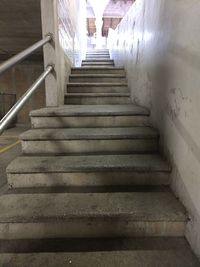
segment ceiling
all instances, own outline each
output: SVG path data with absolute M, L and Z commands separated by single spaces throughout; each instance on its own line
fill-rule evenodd
M 116 29 L 116 28 L 122 19 L 134 2 L 136 0 L 110 0 L 104 11 L 103 18 L 103 19 L 102 35 L 107 37 L 109 28 Z M 96 32 L 95 19 L 95 15 L 93 10 L 88 1 L 87 4 L 87 29 L 90 36 L 91 36 Z
M 41 21 L 40 0 L 0 0 L 0 59 L 9 58 L 10 56 L 19 52 L 31 45 L 35 42 L 41 39 L 42 35 L 41 28 Z M 38 54 L 42 54 L 42 50 L 36 53 Z

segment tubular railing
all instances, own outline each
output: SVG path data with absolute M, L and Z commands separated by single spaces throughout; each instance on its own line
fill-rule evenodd
M 8 112 L 2 119 L 0 122 L 0 136 L 3 132 L 15 117 L 25 104 L 35 92 L 48 75 L 53 71 L 54 67 L 52 65 L 48 65 L 46 69 L 40 76 L 31 86 L 26 92 L 17 102 Z M 30 55 L 37 50 L 42 47 L 47 43 L 51 41 L 52 39 L 52 35 L 48 34 L 45 38 L 36 43 L 35 44 L 9 59 L 7 61 L 0 65 L 0 75 L 4 73 L 7 70 L 19 63 Z

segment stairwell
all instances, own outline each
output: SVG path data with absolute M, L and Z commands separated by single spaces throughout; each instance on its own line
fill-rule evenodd
M 12 162 L 7 169 L 9 191 L 0 197 L 0 232 L 1 246 L 8 249 L 1 249 L 0 260 L 0 265 L 13 267 L 22 266 L 99 266 L 172 267 L 198 267 L 199 263 L 192 253 L 184 237 L 185 226 L 188 219 L 187 213 L 178 199 L 174 196 L 169 187 L 171 167 L 159 152 L 159 133 L 151 127 L 149 110 L 131 103 L 125 70 L 114 66 L 114 62 L 110 58 L 108 50 L 89 51 L 80 68 L 72 68 L 65 98 L 65 105 L 57 108 L 48 108 L 32 111 L 30 114 L 32 129 L 21 135 L 23 155 Z

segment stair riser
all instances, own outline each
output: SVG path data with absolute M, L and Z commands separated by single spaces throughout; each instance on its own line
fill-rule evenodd
M 0 224 L 0 239 L 33 239 L 56 238 L 95 238 L 102 237 L 100 238 L 117 237 L 158 237 L 156 236 L 164 237 L 175 236 L 173 237 L 183 236 L 184 234 L 185 223 L 181 222 L 151 222 L 141 221 L 135 222 L 130 219 L 125 220 L 117 218 L 112 218 L 108 219 L 102 218 L 81 218 L 77 219 L 72 219 L 65 222 L 60 223 L 59 220 L 53 222 L 19 223 L 10 223 Z
M 125 75 L 125 71 L 120 69 L 105 69 L 107 68 L 103 69 L 104 68 L 98 69 L 94 69 L 90 68 L 90 69 L 83 68 L 81 69 L 72 69 L 72 74 L 117 74 L 126 76 Z
M 149 116 L 90 116 L 80 117 L 76 116 L 78 117 L 32 117 L 31 119 L 32 127 L 35 128 L 54 128 L 75 127 L 73 128 L 80 127 L 121 127 L 142 126 L 150 126 L 149 120 Z
M 90 52 L 86 53 L 86 56 L 94 56 L 95 57 L 97 55 L 105 56 L 103 55 L 108 56 L 110 56 L 110 53 L 106 51 L 107 52 L 102 52 L 94 53 Z
M 199 267 L 199 261 L 191 252 L 188 246 L 186 250 L 183 245 L 179 245 L 179 249 L 165 250 L 163 251 L 160 246 L 155 246 L 155 241 L 154 237 L 147 242 L 150 249 L 147 250 L 145 241 L 139 239 L 139 244 L 143 243 L 143 246 L 139 245 L 140 249 L 132 250 L 127 249 L 125 250 L 117 251 L 118 246 L 121 250 L 121 245 L 117 245 L 121 240 L 112 240 L 112 245 L 113 243 L 116 251 L 100 251 L 94 252 L 94 248 L 92 248 L 92 252 L 74 252 L 40 253 L 25 253 L 19 254 L 15 253 L 1 253 L 0 266 L 8 267 L 8 261 L 11 267 L 21 267 L 25 266 L 34 267 L 41 267 L 45 266 L 52 267 L 58 266 L 59 267 L 66 267 L 72 265 L 74 262 L 76 267 L 96 266 L 101 267 L 142 267 L 190 267 Z M 168 247 L 175 247 L 175 244 L 181 243 L 179 238 L 172 238 L 169 243 Z M 161 245 L 165 239 L 165 238 L 159 240 Z M 105 242 L 105 248 L 111 242 Z M 77 240 L 78 247 L 81 242 Z M 151 250 L 152 244 L 155 249 Z M 138 240 L 134 240 L 134 245 L 137 241 Z M 83 244 L 87 244 L 86 240 Z M 130 240 L 125 240 L 126 242 Z
M 96 58 L 92 57 L 86 57 L 86 60 L 102 60 L 102 61 L 106 60 L 110 60 L 110 57 L 94 57 Z
M 93 58 L 102 59 L 102 58 L 105 59 L 110 59 L 110 55 L 109 54 L 105 55 L 97 54 L 99 55 L 95 54 L 97 55 L 86 55 L 86 59 L 95 59 Z
M 109 51 L 101 51 L 97 52 L 93 53 L 95 52 L 88 52 L 87 51 L 86 56 L 89 55 L 95 56 L 96 55 L 110 55 Z
M 84 68 L 85 67 L 89 68 L 87 67 L 114 67 L 114 63 L 111 63 L 107 62 L 109 63 L 101 62 L 97 62 L 99 63 L 94 62 L 92 63 L 82 63 L 82 67 Z
M 113 83 L 111 82 L 116 83 L 125 83 L 127 82 L 126 77 L 122 77 L 124 76 L 120 77 L 69 77 L 69 82 L 80 83 L 80 82 L 87 83 Z
M 111 55 L 90 55 L 92 56 L 89 55 L 87 56 L 86 56 L 85 60 L 101 59 L 107 59 L 105 60 L 111 59 L 110 56 Z
M 85 64 L 89 63 L 87 64 L 96 63 L 101 63 L 108 64 L 106 63 L 114 64 L 114 61 L 110 59 L 104 59 L 106 60 L 100 59 L 90 59 L 86 60 L 83 60 L 82 63 L 83 64 L 87 63 Z
M 86 56 L 89 55 L 110 55 L 110 52 L 108 51 L 99 51 L 95 52 L 88 52 L 87 51 Z
M 67 92 L 70 93 L 127 93 L 129 92 L 127 86 L 72 86 L 68 85 L 67 88 Z
M 132 171 L 128 172 L 124 171 L 107 171 L 102 172 L 99 170 L 96 172 L 90 172 L 86 173 L 82 172 L 78 172 L 72 173 L 73 172 L 63 173 L 9 173 L 7 174 L 9 186 L 11 188 L 39 188 L 43 187 L 47 188 L 56 187 L 88 187 L 117 186 L 121 186 L 154 185 L 169 185 L 170 181 L 170 174 L 167 172 L 140 172 Z
M 144 152 L 142 153 L 153 152 L 158 152 L 158 140 L 154 139 L 142 139 L 138 140 L 130 139 L 124 140 L 71 140 L 57 141 L 53 140 L 47 141 L 22 141 L 22 149 L 23 153 L 28 154 L 71 154 L 88 153 L 86 154 L 101 153 L 122 152 L 131 153 Z
M 65 104 L 83 105 L 98 104 L 96 105 L 107 104 L 130 104 L 131 102 L 130 97 L 83 97 L 85 96 L 78 97 L 80 96 L 74 97 L 73 95 L 73 97 L 66 95 L 65 98 Z

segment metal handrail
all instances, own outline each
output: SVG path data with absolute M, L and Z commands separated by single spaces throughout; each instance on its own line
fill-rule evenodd
M 45 38 L 39 41 L 33 45 L 16 55 L 12 57 L 6 61 L 4 63 L 0 64 L 0 75 L 4 73 L 5 71 L 14 66 L 18 63 L 19 63 L 30 55 L 37 50 L 43 46 L 47 43 L 51 41 L 53 37 L 52 34 L 47 34 Z
M 0 122 L 0 136 L 3 132 L 14 118 L 15 118 L 17 114 L 22 108 L 29 99 L 49 74 L 49 73 L 53 71 L 54 67 L 50 65 L 46 68 L 46 69 L 40 76 L 26 92 L 17 102 L 10 110 L 2 119 Z

